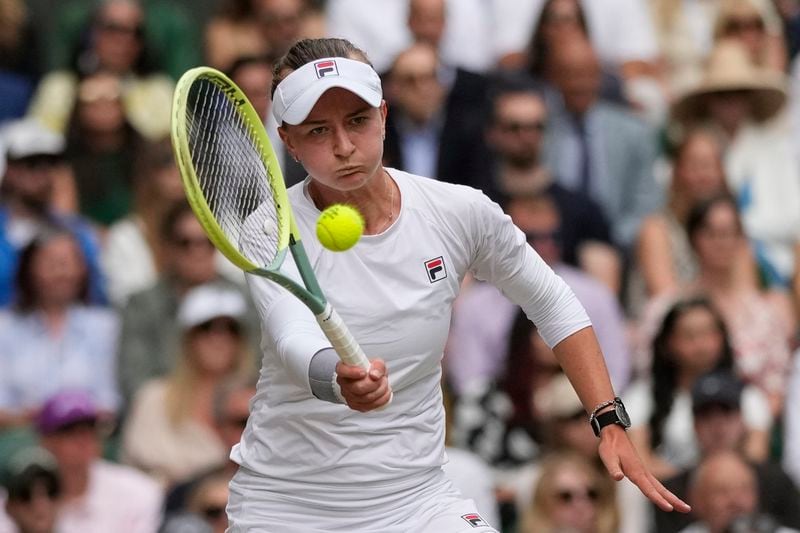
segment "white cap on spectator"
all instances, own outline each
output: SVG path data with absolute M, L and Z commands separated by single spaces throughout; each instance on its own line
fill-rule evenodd
M 340 57 L 331 57 L 317 60 L 306 64 L 291 73 L 277 85 L 273 98 L 272 111 L 279 125 L 283 123 L 294 125 L 302 123 L 324 92 L 335 87 L 343 88 L 351 91 L 373 107 L 378 107 L 381 103 L 383 96 L 380 78 L 373 68 L 364 62 Z
M 178 310 L 178 322 L 184 329 L 189 329 L 219 317 L 230 317 L 238 320 L 245 315 L 247 308 L 246 302 L 241 293 L 234 289 L 214 284 L 205 284 L 192 289 L 186 294 Z
M 578 396 L 568 378 L 563 374 L 557 374 L 540 390 L 535 394 L 533 399 L 534 405 L 544 418 L 551 419 L 570 417 L 579 412 L 583 412 L 584 408 Z
M 46 128 L 36 120 L 28 118 L 11 122 L 2 128 L 0 135 L 6 158 L 12 160 L 41 155 L 61 155 L 65 148 L 65 141 L 63 136 Z

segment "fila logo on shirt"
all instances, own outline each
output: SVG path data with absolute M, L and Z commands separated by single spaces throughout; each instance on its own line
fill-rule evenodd
M 339 75 L 337 66 L 335 60 L 326 60 L 315 63 L 316 74 L 318 78 L 322 78 L 328 76 L 337 76 Z
M 474 528 L 482 527 L 489 525 L 476 513 L 472 513 L 470 514 L 462 515 L 461 518 L 470 524 Z
M 425 261 L 424 265 L 429 279 L 430 283 L 434 283 L 447 277 L 447 273 L 444 261 L 442 256 Z

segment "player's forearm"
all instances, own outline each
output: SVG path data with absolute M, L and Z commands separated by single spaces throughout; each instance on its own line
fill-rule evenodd
M 598 404 L 612 399 L 615 395 L 601 350 L 595 336 L 593 328 L 586 327 L 565 338 L 553 348 L 555 354 L 566 374 L 572 384 L 587 412 L 591 412 Z

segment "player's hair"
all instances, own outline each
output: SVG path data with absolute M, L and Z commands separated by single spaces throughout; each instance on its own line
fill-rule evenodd
M 347 40 L 338 38 L 322 38 L 318 39 L 303 39 L 295 43 L 284 56 L 277 61 L 274 68 L 274 74 L 270 93 L 273 97 L 278 84 L 293 71 L 312 61 L 330 57 L 340 57 L 358 60 L 373 66 L 369 60 L 365 52 Z
M 660 328 L 653 341 L 653 360 L 651 372 L 653 385 L 652 394 L 654 409 L 649 421 L 649 426 L 651 437 L 651 447 L 654 451 L 663 441 L 665 423 L 672 409 L 678 386 L 678 365 L 672 352 L 672 337 L 676 329 L 679 319 L 692 310 L 703 309 L 711 313 L 723 340 L 718 360 L 713 370 L 733 370 L 733 353 L 727 329 L 721 316 L 711 302 L 705 296 L 694 296 L 675 302 L 663 318 Z

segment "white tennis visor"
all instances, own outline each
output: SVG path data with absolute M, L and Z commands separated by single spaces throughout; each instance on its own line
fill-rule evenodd
M 379 107 L 383 97 L 380 78 L 373 68 L 364 62 L 340 57 L 331 57 L 317 60 L 306 64 L 291 73 L 279 83 L 273 96 L 272 112 L 279 125 L 284 123 L 296 125 L 304 121 L 320 97 L 328 90 L 335 87 L 343 88 L 355 94 L 373 107 Z

